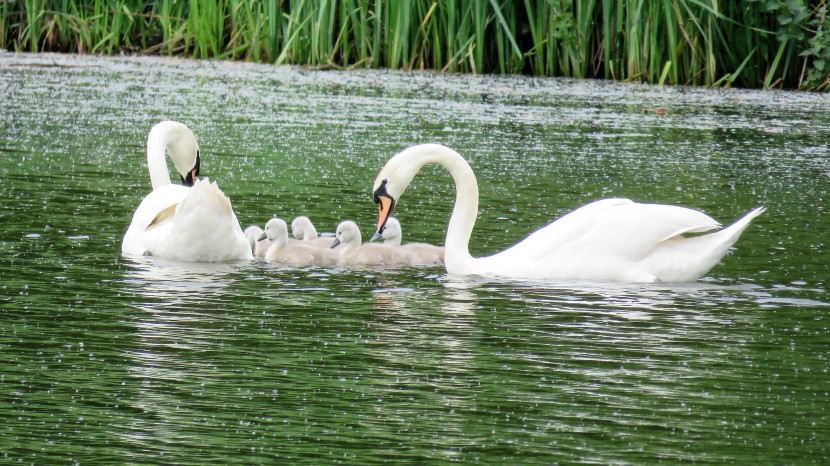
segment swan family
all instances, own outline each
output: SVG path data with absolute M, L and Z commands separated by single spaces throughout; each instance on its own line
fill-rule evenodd
M 478 211 L 478 184 L 472 168 L 458 152 L 438 144 L 417 144 L 391 157 L 379 173 L 373 186 L 373 199 L 378 205 L 378 220 L 372 240 L 364 244 L 357 224 L 349 219 L 339 223 L 333 236 L 320 235 L 307 215 L 298 215 L 291 224 L 293 238 L 289 237 L 287 221 L 273 217 L 262 227 L 253 224 L 243 231 L 228 197 L 209 178 L 198 179 L 201 157 L 196 137 L 184 124 L 166 120 L 152 127 L 147 142 L 147 160 L 152 190 L 140 201 L 122 242 L 122 256 L 151 256 L 174 261 L 219 262 L 257 259 L 293 267 L 357 267 L 444 266 L 449 274 L 486 276 L 525 280 L 606 280 L 630 282 L 686 282 L 700 279 L 721 260 L 755 218 L 765 211 L 763 207 L 755 208 L 725 228 L 705 213 L 679 206 L 641 203 L 622 198 L 603 199 L 586 204 L 540 228 L 510 248 L 485 257 L 473 257 L 468 248 Z M 409 184 L 423 166 L 436 163 L 447 170 L 455 183 L 455 201 L 446 231 L 444 247 L 423 243 L 401 243 L 401 224 L 391 215 Z M 165 156 L 170 158 L 183 184 L 172 185 Z

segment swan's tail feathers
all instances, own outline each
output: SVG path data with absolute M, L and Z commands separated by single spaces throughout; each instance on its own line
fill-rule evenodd
M 722 244 L 721 249 L 723 250 L 721 256 L 727 252 L 727 251 L 737 240 L 754 219 L 760 215 L 765 211 L 765 207 L 762 206 L 754 209 L 733 223 L 722 230 L 712 235 L 713 236 L 717 236 Z
M 214 211 L 216 215 L 225 216 L 231 216 L 233 212 L 232 206 L 229 198 L 221 191 L 216 182 L 210 182 L 209 178 L 205 178 L 201 180 L 196 180 L 189 195 L 185 199 L 183 203 L 183 209 L 192 208 L 202 210 L 203 214 L 206 209 Z
M 754 219 L 766 211 L 766 209 L 763 205 L 754 209 L 748 213 L 743 217 L 728 227 L 727 229 L 738 227 L 741 233 L 750 223 Z
M 219 188 L 215 182 L 211 183 L 208 178 L 196 181 L 190 190 L 190 194 L 182 201 L 178 215 L 188 219 L 184 225 L 200 230 L 205 229 L 204 234 L 210 234 L 209 228 L 217 221 L 225 222 L 233 216 L 233 212 L 230 200 Z
M 720 245 L 713 250 L 712 254 L 718 257 L 715 262 L 721 259 L 734 244 L 753 220 L 765 211 L 765 207 L 762 206 L 754 209 L 722 230 L 707 236 L 712 236 L 718 238 Z
M 673 232 L 667 235 L 659 241 L 661 242 L 666 241 L 672 238 L 677 236 L 681 236 L 685 234 L 694 233 L 703 233 L 719 228 L 720 224 L 716 222 L 715 223 L 711 223 L 688 227 L 684 227 Z
M 758 207 L 722 230 L 707 234 L 691 237 L 676 236 L 661 243 L 655 251 L 642 263 L 648 270 L 652 270 L 661 281 L 668 282 L 683 282 L 696 280 L 708 273 L 721 259 L 735 243 L 753 220 L 765 211 L 765 207 Z

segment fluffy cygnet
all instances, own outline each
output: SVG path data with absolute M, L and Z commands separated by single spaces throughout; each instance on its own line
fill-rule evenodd
M 252 251 L 255 257 L 262 258 L 270 245 L 270 241 L 265 237 L 264 239 L 260 240 L 264 232 L 258 225 L 251 225 L 244 230 L 245 235 L 250 243 Z
M 402 230 L 399 222 L 395 217 L 390 217 L 387 221 L 385 228 L 381 237 L 385 240 L 383 244 L 390 247 L 398 247 L 410 253 L 414 259 L 412 265 L 436 265 L 444 263 L 445 248 L 425 243 L 418 243 L 418 242 L 402 244 Z
M 271 244 L 265 254 L 265 260 L 293 266 L 328 266 L 335 265 L 338 261 L 338 255 L 330 249 L 311 246 L 295 240 L 289 239 L 287 225 L 284 220 L 277 218 L 272 218 L 266 225 L 263 235 L 269 239 Z
M 329 248 L 334 240 L 334 237 L 319 237 L 316 229 L 313 224 L 307 216 L 297 216 L 292 222 L 291 227 L 294 238 L 313 246 L 320 247 Z
M 363 244 L 360 230 L 354 221 L 343 221 L 338 225 L 333 243 L 331 247 L 339 253 L 338 265 L 345 266 L 384 266 L 391 267 L 408 265 L 412 263 L 412 258 L 410 254 L 402 249 L 388 247 L 384 245 L 371 243 Z

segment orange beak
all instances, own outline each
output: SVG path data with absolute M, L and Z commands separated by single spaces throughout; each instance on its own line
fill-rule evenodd
M 383 230 L 388 219 L 391 214 L 392 210 L 394 206 L 394 201 L 391 197 L 385 196 L 378 196 L 379 213 L 377 227 L 377 233 L 378 235 L 382 234 Z

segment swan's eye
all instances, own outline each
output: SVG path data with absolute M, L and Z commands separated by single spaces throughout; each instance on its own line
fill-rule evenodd
M 387 181 L 385 178 L 381 183 L 379 187 L 377 188 L 373 194 L 373 199 L 376 204 L 380 204 L 380 197 L 382 196 L 389 197 L 386 188 Z

